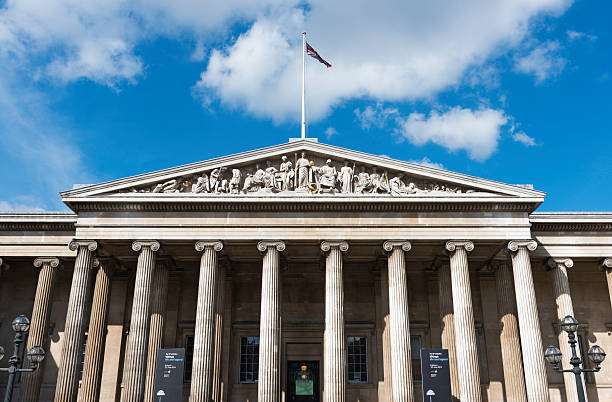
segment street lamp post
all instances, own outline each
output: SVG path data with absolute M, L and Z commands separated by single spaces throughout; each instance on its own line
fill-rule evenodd
M 9 402 L 11 401 L 15 377 L 17 372 L 32 372 L 36 370 L 45 357 L 45 350 L 40 346 L 33 346 L 27 353 L 27 357 L 33 367 L 29 368 L 18 368 L 20 361 L 20 354 L 21 344 L 24 343 L 25 335 L 29 331 L 30 325 L 28 318 L 23 315 L 20 315 L 13 320 L 12 325 L 15 332 L 14 347 L 14 352 L 8 361 L 10 366 L 7 368 L 0 368 L 0 372 L 7 372 L 9 373 L 4 402 Z M 4 348 L 0 345 L 0 360 L 2 360 L 5 354 Z
M 593 369 L 585 369 L 580 367 L 582 360 L 578 355 L 576 349 L 577 340 L 575 334 L 578 328 L 578 322 L 574 317 L 567 315 L 561 322 L 561 329 L 567 332 L 572 352 L 570 363 L 573 367 L 572 369 L 562 369 L 558 366 L 562 359 L 562 354 L 558 347 L 552 345 L 547 348 L 544 355 L 546 360 L 553 366 L 553 370 L 561 373 L 570 372 L 574 372 L 579 402 L 585 402 L 585 393 L 582 385 L 581 374 L 585 372 L 599 372 L 601 368 L 600 364 L 604 361 L 606 354 L 600 346 L 596 345 L 590 347 L 587 354 L 596 367 Z

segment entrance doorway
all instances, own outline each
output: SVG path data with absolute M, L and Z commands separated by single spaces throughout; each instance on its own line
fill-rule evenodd
M 287 402 L 320 402 L 319 370 L 319 361 L 288 361 L 287 395 Z

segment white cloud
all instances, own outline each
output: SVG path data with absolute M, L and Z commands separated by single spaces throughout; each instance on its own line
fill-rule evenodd
M 410 162 L 424 166 L 429 167 L 440 169 L 445 169 L 444 165 L 443 164 L 431 161 L 428 157 L 426 157 L 426 156 L 419 160 L 411 160 Z
M 597 36 L 595 35 L 585 33 L 576 31 L 574 30 L 568 30 L 567 32 L 567 36 L 570 41 L 580 40 L 581 39 L 585 39 L 591 41 L 597 40 Z
M 327 115 L 333 106 L 347 99 L 367 97 L 383 101 L 401 101 L 427 98 L 461 82 L 466 72 L 513 47 L 529 35 L 530 20 L 543 14 L 560 15 L 573 0 L 467 0 L 460 2 L 448 0 L 434 0 L 426 2 L 351 0 L 328 1 L 324 0 L 232 0 L 216 1 L 186 0 L 7 0 L 0 9 L 0 61 L 17 64 L 41 77 L 50 77 L 64 84 L 83 78 L 113 87 L 125 82 L 135 82 L 146 70 L 146 63 L 137 52 L 138 45 L 158 38 L 187 39 L 195 43 L 192 60 L 202 60 L 207 52 L 212 52 L 195 92 L 208 104 L 216 99 L 229 106 L 243 108 L 254 115 L 280 121 L 299 119 L 300 31 L 307 30 L 314 47 L 335 66 L 329 70 L 308 59 L 308 99 L 309 121 L 316 121 Z M 250 28 L 227 44 L 224 40 L 237 24 Z M 490 71 L 480 70 L 486 82 L 491 80 Z
M 15 180 L 26 181 L 31 194 L 19 196 L 3 206 L 15 210 L 36 209 L 40 207 L 57 209 L 64 208 L 58 195 L 59 191 L 69 189 L 74 182 L 95 182 L 84 165 L 84 155 L 75 143 L 75 134 L 65 127 L 62 121 L 48 109 L 46 98 L 17 79 L 10 71 L 0 67 L 0 134 L 0 157 L 4 164 L 11 166 L 12 171 L 19 175 Z
M 3 212 L 41 212 L 45 210 L 38 205 L 29 204 L 17 202 L 0 201 L 0 213 Z
M 524 132 L 520 131 L 512 134 L 512 137 L 515 142 L 518 142 L 528 147 L 535 146 L 537 145 L 534 138 L 531 137 Z
M 325 133 L 328 140 L 334 136 L 339 134 L 337 130 L 333 127 L 329 126 L 325 131 Z
M 392 107 L 384 108 L 381 102 L 377 102 L 376 107 L 369 106 L 365 107 L 363 111 L 358 108 L 353 111 L 362 128 L 367 129 L 372 127 L 381 128 L 385 126 L 389 120 L 399 117 L 399 113 L 397 109 Z
M 398 132 L 400 134 L 414 145 L 421 146 L 429 142 L 442 146 L 452 152 L 463 150 L 467 151 L 470 158 L 475 160 L 482 161 L 490 157 L 496 151 L 501 127 L 507 123 L 508 118 L 503 111 L 486 108 L 474 110 L 455 107 L 443 113 L 436 111 L 430 112 L 429 116 L 419 113 L 412 113 L 406 118 L 401 120 Z
M 299 121 L 299 80 L 301 65 L 299 32 L 305 30 L 310 33 L 309 42 L 334 66 L 328 69 L 312 60 L 307 60 L 307 92 L 310 121 L 324 118 L 336 104 L 348 99 L 369 98 L 381 101 L 404 101 L 430 98 L 443 90 L 461 83 L 466 72 L 472 67 L 487 63 L 490 57 L 497 56 L 519 44 L 528 36 L 531 18 L 545 13 L 560 14 L 570 4 L 570 0 L 505 0 L 494 2 L 488 0 L 411 2 L 396 0 L 374 2 L 367 0 L 310 0 L 306 14 L 298 9 L 273 16 L 259 17 L 250 29 L 231 44 L 217 49 L 213 54 L 197 86 L 207 99 L 218 99 L 224 104 L 245 109 L 249 113 L 279 121 Z M 484 79 L 494 84 L 494 75 L 487 73 Z
M 535 47 L 527 54 L 516 58 L 515 63 L 515 67 L 518 72 L 535 75 L 536 82 L 539 83 L 549 78 L 559 75 L 564 68 L 567 62 L 564 58 L 559 55 L 561 48 L 559 41 L 548 41 Z

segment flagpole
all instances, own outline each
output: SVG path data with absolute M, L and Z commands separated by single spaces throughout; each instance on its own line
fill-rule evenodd
M 301 133 L 301 137 L 302 139 L 306 138 L 306 124 L 305 101 L 305 65 L 306 43 L 306 32 L 302 32 L 302 37 L 303 41 L 302 46 L 302 110 Z

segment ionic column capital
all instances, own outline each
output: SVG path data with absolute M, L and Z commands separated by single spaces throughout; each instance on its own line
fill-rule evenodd
M 69 244 L 69 249 L 73 251 L 77 251 L 79 248 L 83 247 L 87 247 L 87 249 L 91 252 L 96 251 L 98 247 L 98 243 L 94 240 L 87 240 L 73 239 Z
M 44 264 L 49 264 L 52 268 L 56 268 L 59 266 L 60 262 L 58 258 L 54 257 L 39 257 L 35 259 L 33 263 L 34 267 L 39 268 Z M 0 260 L 0 264 L 1 266 L 1 262 Z
M 535 251 L 537 247 L 537 243 L 535 240 L 531 239 L 526 239 L 528 240 L 513 240 L 508 242 L 507 249 L 512 252 L 516 252 L 521 248 L 525 248 L 530 251 Z
M 266 251 L 270 248 L 276 248 L 277 251 L 281 252 L 285 251 L 286 247 L 286 246 L 285 242 L 278 240 L 268 241 L 270 240 L 261 240 L 263 241 L 259 241 L 257 245 L 257 249 L 262 253 Z
M 546 270 L 550 270 L 558 268 L 559 265 L 564 265 L 566 269 L 567 268 L 572 268 L 574 264 L 573 260 L 570 258 L 555 258 L 551 257 L 546 260 Z
M 219 252 L 223 249 L 223 243 L 220 241 L 197 241 L 195 244 L 195 250 L 201 252 L 208 248 L 212 248 L 214 251 Z
M 155 252 L 159 250 L 160 248 L 160 244 L 158 241 L 154 240 L 137 240 L 132 243 L 132 250 L 136 252 L 141 251 L 142 247 L 149 248 Z
M 333 249 L 338 249 L 342 252 L 344 252 L 348 251 L 349 247 L 349 246 L 348 242 L 344 241 L 328 241 L 326 240 L 321 242 L 320 246 L 322 251 L 324 252 L 328 252 Z
M 600 269 L 603 270 L 609 269 L 612 268 L 612 257 L 610 257 L 603 259 L 600 263 Z M 1 262 L 0 264 L 1 266 Z
M 472 241 L 468 240 L 450 240 L 446 242 L 445 246 L 445 250 L 449 252 L 455 252 L 457 248 L 462 248 L 466 250 L 464 251 L 470 252 L 474 250 L 474 244 Z
M 407 252 L 411 250 L 411 245 L 410 241 L 406 240 L 388 240 L 383 243 L 383 250 L 387 252 L 392 252 L 394 248 L 400 248 L 405 252 Z

